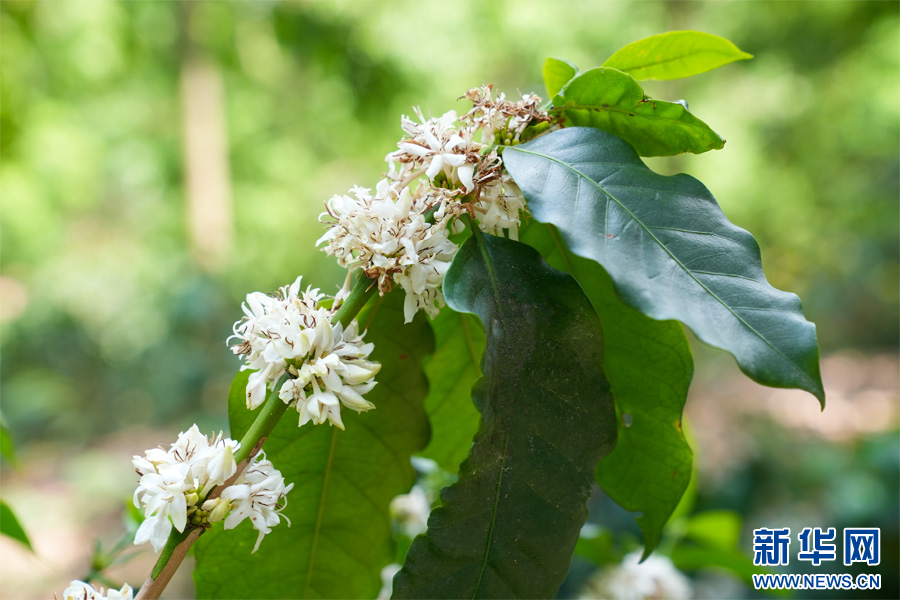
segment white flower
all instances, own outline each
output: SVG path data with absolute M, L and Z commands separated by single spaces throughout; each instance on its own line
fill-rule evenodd
M 518 239 L 518 230 L 520 223 L 520 214 L 525 207 L 525 200 L 521 191 L 509 175 L 504 175 L 485 186 L 479 199 L 474 208 L 480 228 L 486 232 L 494 235 L 503 236 L 503 230 L 509 230 L 511 239 Z
M 297 377 L 289 380 L 282 386 L 279 397 L 287 403 L 295 401 L 300 417 L 299 426 L 311 421 L 315 424 L 321 424 L 327 421 L 340 428 L 344 428 L 340 415 L 340 404 L 361 413 L 375 407 L 361 396 L 375 387 L 374 377 L 381 365 L 366 360 L 372 349 L 372 344 L 364 344 L 354 321 L 345 331 L 340 323 L 333 328 L 331 343 L 327 350 L 310 357 L 299 369 L 292 366 L 290 372 Z
M 374 197 L 368 189 L 353 188 L 350 195 L 336 196 L 326 203 L 327 211 L 319 218 L 332 226 L 316 244 L 327 243 L 324 249 L 326 253 L 336 257 L 342 266 L 353 269 L 358 267 L 370 278 L 376 281 L 382 293 L 390 291 L 392 282 L 398 284 L 406 291 L 405 320 L 410 322 L 419 308 L 434 317 L 444 303 L 441 287 L 444 275 L 458 247 L 450 241 L 445 216 L 447 207 L 453 200 L 454 192 L 420 185 L 414 194 L 409 188 L 387 179 L 379 182 Z M 435 221 L 430 223 L 429 213 Z
M 239 446 L 238 442 L 222 437 L 221 432 L 216 438 L 208 438 L 200 433 L 197 426 L 193 425 L 190 429 L 179 434 L 177 441 L 167 450 L 156 448 L 147 450 L 144 456 L 133 456 L 133 464 L 140 478 L 133 500 L 135 506 L 143 509 L 145 517 L 135 535 L 135 545 L 150 542 L 157 553 L 164 547 L 173 527 L 180 532 L 184 531 L 190 517 L 197 516 L 202 523 L 204 515 L 197 513 L 197 502 L 214 487 L 222 484 L 235 473 L 236 469 L 233 453 Z
M 133 589 L 126 583 L 120 590 L 110 589 L 104 593 L 101 588 L 99 590 L 84 582 L 73 579 L 63 593 L 63 600 L 132 600 L 133 596 Z
M 420 485 L 415 485 L 408 494 L 399 495 L 393 498 L 390 504 L 390 514 L 400 525 L 405 535 L 410 538 L 414 538 L 417 534 L 424 533 L 427 529 L 427 522 L 431 509 L 431 503 L 424 489 Z
M 538 108 L 541 99 L 533 94 L 525 95 L 517 102 L 508 102 L 502 93 L 495 99 L 489 86 L 469 90 L 465 97 L 471 100 L 474 107 L 459 119 L 455 110 L 427 120 L 419 108 L 413 109 L 418 121 L 402 116 L 400 125 L 405 135 L 397 144 L 397 149 L 386 156 L 390 172 L 372 190 L 355 186 L 348 194 L 332 196 L 319 220 L 330 227 L 317 242 L 345 268 L 362 270 L 368 278 L 377 281 L 380 294 L 390 291 L 393 283 L 401 286 L 405 293 L 404 316 L 408 323 L 419 309 L 434 318 L 444 304 L 442 281 L 458 246 L 449 239 L 451 231 L 459 232 L 457 218 L 464 213 L 474 217 L 483 231 L 502 236 L 506 230 L 515 240 L 525 202 L 519 189 L 502 169 L 502 161 L 496 147 L 518 143 L 529 125 L 551 122 L 549 115 Z M 267 384 L 282 374 L 277 366 L 258 365 L 247 391 L 260 403 L 264 397 Z M 310 418 L 334 418 L 335 399 L 320 388 L 306 388 L 320 398 L 319 406 L 309 409 Z M 345 283 L 340 299 L 349 288 Z M 480 131 L 483 143 L 475 140 Z
M 265 399 L 266 389 L 274 389 L 279 379 L 287 377 L 279 390 L 279 396 L 285 403 L 293 405 L 300 414 L 300 426 L 311 420 L 315 425 L 328 422 L 342 429 L 341 406 L 360 412 L 372 409 L 374 405 L 361 397 L 375 386 L 373 378 L 380 368 L 380 364 L 367 360 L 374 346 L 364 343 L 355 320 L 345 329 L 341 323 L 332 323 L 333 311 L 318 305 L 323 296 L 317 289 L 308 289 L 301 294 L 299 277 L 292 285 L 281 288 L 279 295 L 273 298 L 257 293 L 248 295 L 245 307 L 246 318 L 234 325 L 234 337 L 242 342 L 232 347 L 234 353 L 245 356 L 244 369 L 258 369 L 250 376 L 246 392 L 248 408 L 254 409 Z
M 142 473 L 139 485 L 134 494 L 134 505 L 139 508 L 143 507 L 145 518 L 136 532 L 134 543 L 137 545 L 150 542 L 155 552 L 159 552 L 164 546 L 173 526 L 182 533 L 186 525 L 187 513 L 187 505 L 185 494 L 192 488 L 186 481 L 189 468 L 172 465 L 157 465 L 153 471 Z M 137 469 L 139 457 L 135 457 L 134 463 Z
M 252 524 L 259 532 L 252 554 L 256 552 L 264 536 L 271 532 L 271 528 L 279 524 L 281 517 L 290 522 L 281 512 L 286 504 L 285 496 L 293 487 L 293 483 L 285 486 L 283 475 L 265 458 L 264 452 L 259 454 L 254 461 L 238 478 L 235 483 L 224 490 L 219 498 L 230 502 L 231 511 L 225 520 L 224 529 L 232 529 L 245 519 L 249 518 Z
M 286 373 L 287 361 L 301 358 L 308 353 L 317 335 L 324 335 L 330 324 L 330 311 L 317 305 L 324 296 L 319 290 L 309 288 L 301 294 L 300 289 L 302 277 L 298 277 L 291 285 L 282 287 L 273 297 L 259 292 L 248 294 L 242 307 L 246 317 L 233 326 L 234 335 L 241 343 L 232 347 L 233 353 L 246 356 L 242 370 L 253 369 L 247 388 L 247 407 L 254 409 L 265 401 L 267 387 L 274 389 L 275 383 Z
M 377 600 L 389 600 L 392 595 L 393 578 L 401 569 L 401 565 L 397 563 L 390 563 L 381 570 L 382 587 L 377 597 Z
M 667 557 L 653 554 L 640 564 L 641 551 L 628 554 L 620 564 L 603 570 L 589 580 L 581 594 L 580 598 L 602 598 L 610 600 L 688 600 L 692 595 L 690 583 L 687 577 L 677 570 Z
M 401 127 L 408 136 L 398 143 L 398 150 L 385 157 L 388 162 L 396 161 L 411 166 L 407 169 L 425 168 L 425 174 L 432 182 L 438 174 L 443 172 L 450 182 L 462 184 L 467 193 L 474 189 L 473 176 L 479 159 L 478 155 L 481 145 L 473 141 L 472 131 L 468 130 L 457 131 L 457 115 L 455 111 L 450 111 L 438 118 L 425 119 L 420 109 L 415 107 L 415 114 L 422 123 L 417 123 L 405 116 L 401 117 Z

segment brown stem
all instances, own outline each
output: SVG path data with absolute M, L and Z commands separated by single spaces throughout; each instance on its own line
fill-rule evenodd
M 150 576 L 141 587 L 134 600 L 158 600 L 160 596 L 183 561 L 191 547 L 205 530 L 205 527 L 197 527 L 189 532 L 185 539 L 176 545 L 158 572 L 159 560 Z M 261 449 L 266 438 L 262 437 L 254 446 L 249 456 L 238 464 L 235 473 L 221 485 L 216 487 L 206 499 L 218 498 L 222 491 L 234 483 Z M 165 550 L 159 559 L 162 560 L 166 554 Z
M 165 547 L 162 551 L 150 576 L 141 588 L 134 600 L 157 600 L 180 565 L 190 548 L 206 528 L 197 527 L 183 532 L 172 531 Z M 235 474 L 221 485 L 216 487 L 204 500 L 217 498 L 223 490 L 232 485 L 261 449 L 265 440 L 288 407 L 273 393 L 268 399 L 261 412 L 240 441 L 241 448 L 235 453 L 235 460 L 240 459 Z M 333 317 L 334 321 L 348 326 L 367 302 L 377 287 L 360 272 L 358 282 L 349 297 L 338 309 Z M 244 448 L 258 438 L 247 456 L 243 458 Z
M 169 559 L 161 571 L 155 579 L 150 576 L 142 586 L 134 600 L 157 600 L 186 556 L 190 548 L 199 537 L 203 530 L 202 528 L 196 528 L 190 532 L 187 538 L 175 547 Z

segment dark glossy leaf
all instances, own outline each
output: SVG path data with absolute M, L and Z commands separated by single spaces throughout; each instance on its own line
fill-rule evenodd
M 656 321 L 625 304 L 618 297 L 609 276 L 597 262 L 572 255 L 553 226 L 532 222 L 520 231 L 520 240 L 538 249 L 550 264 L 573 275 L 587 294 L 602 322 L 604 334 L 604 371 L 610 383 L 618 412 L 618 440 L 615 450 L 600 462 L 596 474 L 598 483 L 609 496 L 626 510 L 640 513 L 636 520 L 644 535 L 645 555 L 658 544 L 663 527 L 681 499 L 690 481 L 692 454 L 681 429 L 682 414 L 693 371 L 693 363 L 689 345 L 681 325 L 674 321 Z
M 441 491 L 442 506 L 432 511 L 427 534 L 416 538 L 394 583 L 394 598 L 552 598 L 566 574 L 579 532 L 587 516 L 585 503 L 591 492 L 595 464 L 614 446 L 615 416 L 608 385 L 602 374 L 602 336 L 599 320 L 574 279 L 548 266 L 532 248 L 517 242 L 485 235 L 471 237 L 460 249 L 445 278 L 444 295 L 453 309 L 477 314 L 485 324 L 487 339 L 482 376 L 472 393 L 483 418 L 469 456 L 463 463 L 457 483 Z
M 579 72 L 578 68 L 570 62 L 554 58 L 547 58 L 544 63 L 542 70 L 543 78 L 547 92 L 549 98 L 554 98 L 565 85 L 570 80 Z
M 0 500 L 0 534 L 15 540 L 26 546 L 30 551 L 35 552 L 24 529 L 13 511 L 4 501 Z
M 456 312 L 448 308 L 442 311 L 431 323 L 435 338 L 435 351 L 426 362 L 425 369 L 429 384 L 429 393 L 425 400 L 425 407 L 431 426 L 431 438 L 429 444 L 419 455 L 434 460 L 445 470 L 456 474 L 460 464 L 468 453 L 479 422 L 479 414 L 471 401 L 471 388 L 481 374 L 479 360 L 484 350 L 485 338 L 481 323 L 473 316 Z
M 403 325 L 402 294 L 389 294 L 360 316 L 360 324 L 368 330 L 365 340 L 376 345 L 371 357 L 382 364 L 375 387 L 366 397 L 378 407 L 361 415 L 348 410 L 341 411 L 346 431 L 324 425 L 297 427 L 297 412 L 287 412 L 263 446 L 269 459 L 295 487 L 288 495 L 285 513 L 293 522 L 290 528 L 284 522 L 267 535 L 256 554 L 250 554 L 257 537 L 248 521 L 228 532 L 218 527 L 200 537 L 196 545 L 197 566 L 194 576 L 200 598 L 374 598 L 381 586 L 380 571 L 394 556 L 388 505 L 394 496 L 408 491 L 415 480 L 409 457 L 425 445 L 429 430 L 423 407 L 427 384 L 419 363 L 433 348 L 433 336 L 424 316 L 420 315 L 410 324 Z M 228 398 L 233 436 L 240 437 L 256 415 L 244 407 L 243 383 L 239 375 Z
M 667 156 L 687 152 L 697 154 L 724 147 L 724 140 L 702 121 L 691 114 L 682 104 L 650 99 L 645 96 L 641 87 L 632 77 L 615 69 L 600 67 L 583 72 L 570 81 L 553 100 L 554 110 L 563 114 L 570 125 L 597 128 L 616 135 L 628 142 L 642 156 Z
M 811 392 L 824 404 L 815 327 L 803 317 L 800 300 L 795 295 L 775 289 L 764 279 L 759 248 L 752 235 L 729 222 L 708 189 L 688 175 L 660 176 L 644 166 L 630 146 L 614 136 L 595 129 L 575 128 L 559 130 L 520 146 L 505 149 L 502 160 L 527 198 L 529 209 L 538 221 L 554 224 L 573 253 L 600 263 L 612 278 L 621 299 L 656 320 L 677 319 L 688 325 L 702 341 L 732 353 L 745 374 L 764 385 L 800 388 Z
M 711 34 L 694 31 L 674 31 L 648 37 L 629 44 L 614 53 L 603 65 L 625 72 L 638 80 L 654 79 L 659 80 L 667 80 L 687 77 L 706 72 L 734 61 L 752 59 L 752 55 L 742 51 L 727 39 Z

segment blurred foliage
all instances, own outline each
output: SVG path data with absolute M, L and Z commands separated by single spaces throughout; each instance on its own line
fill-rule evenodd
M 275 289 L 303 273 L 306 281 L 331 293 L 342 280 L 341 270 L 312 246 L 322 230 L 316 219 L 325 199 L 354 185 L 373 186 L 399 134 L 399 116 L 418 103 L 433 114 L 467 108 L 457 98 L 469 87 L 491 82 L 507 93 L 542 91 L 541 68 L 547 56 L 563 58 L 585 68 L 601 64 L 615 49 L 647 35 L 675 29 L 694 29 L 722 35 L 756 57 L 685 81 L 644 82 L 648 95 L 668 100 L 687 99 L 693 112 L 728 140 L 723 151 L 649 161 L 660 172 L 688 171 L 708 186 L 733 222 L 753 232 L 771 283 L 800 295 L 825 352 L 841 348 L 898 349 L 898 199 L 900 195 L 900 5 L 893 2 L 482 2 L 242 2 L 42 2 L 7 0 L 0 4 L 0 394 L 3 408 L 2 454 L 12 439 L 27 460 L 29 442 L 81 443 L 136 422 L 183 430 L 194 419 L 206 430 L 225 427 L 227 388 L 239 364 L 224 344 L 246 292 Z M 764 451 L 725 481 L 697 492 L 695 507 L 668 534 L 698 544 L 696 515 L 724 508 L 742 516 L 741 550 L 747 551 L 753 526 L 882 526 L 885 566 L 898 564 L 898 463 L 896 433 L 839 445 L 799 439 L 767 422 L 746 424 Z M 191 248 L 187 198 L 181 77 L 190 58 L 212 63 L 222 79 L 234 232 L 226 258 L 217 268 L 204 267 Z M 595 562 L 610 562 L 641 543 L 633 517 L 599 494 L 591 509 L 602 535 L 593 549 Z M 594 565 L 581 561 L 561 594 L 574 594 Z M 883 569 L 883 597 L 896 597 L 897 575 Z M 684 563 L 675 546 L 660 549 Z
M 786 3 L 782 2 L 517 4 L 502 2 L 423 3 L 27 2 L 0 3 L 0 195 L 0 274 L 3 411 L 17 442 L 46 436 L 78 441 L 132 422 L 174 423 L 192 416 L 205 428 L 224 426 L 226 388 L 238 364 L 223 344 L 247 291 L 273 289 L 300 274 L 330 293 L 341 283 L 341 270 L 313 247 L 323 200 L 356 184 L 373 186 L 399 133 L 399 115 L 416 103 L 435 114 L 466 107 L 456 100 L 468 87 L 493 82 L 506 92 L 540 90 L 543 58 L 556 55 L 583 66 L 599 65 L 614 49 L 643 36 L 681 27 L 724 35 L 757 58 L 685 81 L 646 83 L 653 97 L 688 100 L 693 111 L 729 141 L 723 151 L 652 162 L 662 171 L 686 170 L 708 184 L 733 222 L 752 231 L 761 243 L 766 270 L 775 286 L 798 292 L 826 350 L 841 347 L 896 347 L 898 340 L 898 55 L 898 4 L 878 2 Z M 234 234 L 224 264 L 205 268 L 192 252 L 187 211 L 181 93 L 184 66 L 193 58 L 213 64 L 223 83 Z

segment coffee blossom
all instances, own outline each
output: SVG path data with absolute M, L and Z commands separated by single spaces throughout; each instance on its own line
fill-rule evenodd
M 398 150 L 389 154 L 385 159 L 390 163 L 396 162 L 403 166 L 398 171 L 404 175 L 422 169 L 429 180 L 434 181 L 438 174 L 443 173 L 451 184 L 460 184 L 467 193 L 474 189 L 475 170 L 480 160 L 481 145 L 473 140 L 474 129 L 469 128 L 457 129 L 457 115 L 455 111 L 450 111 L 438 118 L 425 119 L 420 109 L 416 107 L 415 113 L 421 124 L 404 115 L 401 119 L 401 127 L 407 136 L 398 143 Z
M 518 239 L 518 229 L 520 225 L 520 216 L 525 207 L 525 199 L 520 189 L 509 175 L 504 175 L 485 186 L 478 201 L 474 205 L 474 211 L 480 227 L 484 232 L 502 237 L 504 230 L 508 231 L 512 239 Z
M 431 508 L 431 502 L 425 490 L 420 485 L 414 485 L 409 493 L 396 496 L 391 500 L 390 511 L 392 518 L 399 526 L 406 537 L 413 538 L 427 530 L 427 523 Z
M 167 450 L 160 448 L 147 450 L 144 456 L 134 456 L 133 463 L 141 479 L 134 496 L 135 506 L 144 509 L 145 518 L 135 536 L 135 544 L 150 542 L 157 553 L 164 547 L 173 527 L 182 533 L 187 526 L 202 527 L 224 520 L 224 529 L 231 529 L 246 518 L 250 518 L 253 525 L 260 533 L 254 552 L 263 536 L 279 523 L 285 494 L 292 489 L 293 484 L 286 485 L 281 474 L 262 453 L 256 455 L 235 481 L 221 492 L 218 497 L 206 499 L 213 487 L 222 485 L 235 475 L 237 468 L 233 453 L 241 446 L 238 442 L 221 436 L 205 438 L 195 424 L 186 432 L 179 434 L 178 440 Z
M 516 237 L 525 200 L 518 187 L 504 170 L 499 148 L 520 142 L 528 126 L 537 125 L 528 137 L 549 129 L 550 116 L 539 108 L 540 98 L 532 94 L 510 103 L 502 93 L 494 99 L 490 85 L 468 91 L 465 97 L 472 101 L 474 107 L 460 118 L 454 110 L 427 119 L 419 108 L 414 108 L 415 120 L 404 115 L 400 120 L 404 137 L 398 141 L 396 150 L 386 156 L 389 167 L 386 177 L 377 184 L 374 194 L 369 188 L 353 187 L 348 194 L 332 196 L 319 220 L 330 227 L 316 244 L 351 272 L 358 269 L 375 281 L 381 294 L 390 291 L 393 283 L 399 285 L 405 292 L 404 316 L 408 323 L 420 309 L 433 318 L 444 304 L 442 289 L 443 278 L 458 247 L 450 238 L 451 232 L 459 232 L 457 218 L 466 213 L 487 233 Z
M 84 582 L 78 580 L 70 581 L 69 586 L 64 590 L 62 600 L 132 600 L 133 596 L 133 589 L 126 583 L 119 591 L 111 588 L 105 593 L 102 588 L 98 589 Z
M 300 276 L 293 284 L 281 288 L 274 297 L 258 292 L 248 294 L 243 309 L 246 317 L 234 325 L 234 337 L 241 342 L 231 347 L 234 353 L 245 358 L 241 370 L 253 369 L 246 388 L 247 407 L 254 410 L 264 401 L 268 390 L 275 390 L 280 379 L 286 378 L 279 389 L 279 397 L 300 412 L 300 426 L 311 421 L 315 424 L 329 423 L 343 429 L 340 406 L 359 412 L 371 410 L 375 405 L 361 397 L 375 386 L 374 376 L 381 366 L 367 359 L 374 345 L 364 343 L 355 321 L 346 327 L 339 323 L 332 323 L 333 311 L 318 304 L 325 297 L 315 288 L 300 292 L 301 280 Z
M 196 504 L 214 487 L 222 484 L 236 472 L 236 466 L 233 455 L 240 445 L 237 441 L 219 436 L 207 439 L 194 424 L 188 431 L 180 433 L 176 442 L 167 450 L 158 447 L 146 451 L 144 456 L 133 456 L 133 464 L 140 479 L 133 498 L 135 507 L 143 509 L 145 518 L 135 534 L 134 544 L 150 542 L 157 553 L 163 548 L 173 527 L 181 533 L 189 523 L 198 525 L 210 522 L 207 514 Z
M 286 486 L 280 471 L 276 470 L 270 461 L 266 460 L 263 452 L 256 459 L 237 479 L 234 483 L 223 491 L 219 499 L 230 507 L 230 512 L 225 520 L 224 529 L 232 529 L 245 519 L 249 519 L 259 534 L 252 553 L 256 552 L 264 536 L 271 532 L 271 527 L 278 525 L 282 517 L 290 523 L 289 519 L 280 513 L 286 504 L 285 496 L 293 487 L 293 483 Z
M 644 562 L 640 562 L 642 552 L 638 551 L 626 555 L 620 564 L 611 566 L 599 572 L 588 580 L 585 587 L 580 594 L 580 598 L 606 598 L 612 600 L 651 600 L 661 598 L 676 600 L 687 600 L 692 597 L 690 580 L 674 567 L 673 563 L 667 557 L 656 554 L 650 556 Z
M 390 291 L 393 283 L 400 285 L 407 295 L 404 310 L 406 322 L 411 321 L 416 311 L 421 309 L 433 317 L 444 304 L 441 288 L 443 277 L 458 247 L 449 238 L 448 221 L 444 219 L 446 208 L 453 200 L 453 193 L 420 185 L 416 192 L 388 180 L 381 180 L 373 195 L 369 189 L 353 188 L 348 195 L 336 196 L 326 203 L 327 212 L 319 218 L 332 226 L 318 241 L 317 246 L 327 242 L 324 251 L 337 258 L 342 267 L 362 269 L 366 276 L 376 281 L 381 293 Z

